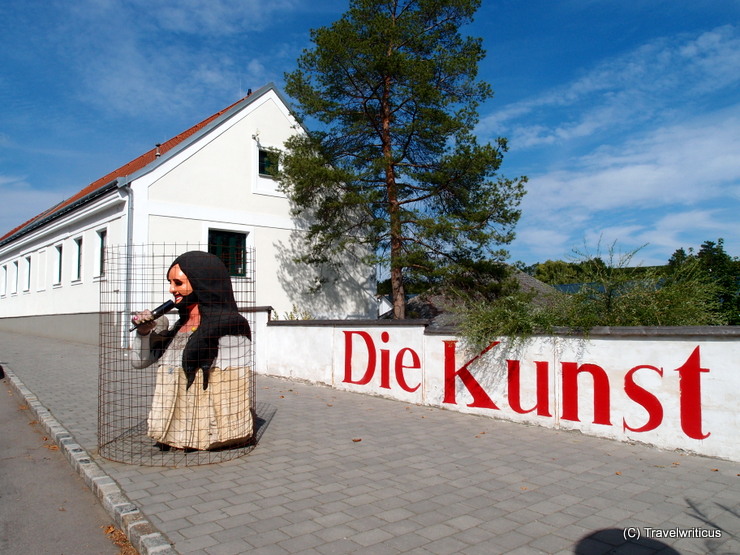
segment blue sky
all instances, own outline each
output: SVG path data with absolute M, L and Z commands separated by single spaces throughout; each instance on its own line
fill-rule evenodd
M 530 180 L 516 239 L 509 247 L 512 261 L 533 262 L 572 258 L 573 250 L 606 251 L 615 240 L 618 254 L 646 245 L 635 258 L 643 264 L 664 263 L 677 248 L 699 247 L 703 241 L 724 238 L 728 254 L 740 256 L 740 0 L 627 0 L 484 0 L 475 22 L 463 31 L 483 38 L 487 56 L 480 66 L 480 77 L 491 84 L 496 96 L 480 107 L 479 139 L 509 138 L 510 148 L 500 172 L 508 177 L 527 175 Z M 284 72 L 293 70 L 301 50 L 309 46 L 309 29 L 331 24 L 348 8 L 347 0 L 118 0 L 28 0 L 0 4 L 0 235 L 112 170 L 268 82 L 282 86 Z

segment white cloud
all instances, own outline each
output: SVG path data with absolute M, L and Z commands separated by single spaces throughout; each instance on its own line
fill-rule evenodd
M 726 25 L 693 37 L 684 36 L 663 38 L 642 46 L 622 56 L 606 60 L 576 80 L 536 96 L 508 105 L 484 118 L 479 129 L 483 135 L 506 135 L 513 149 L 525 149 L 541 145 L 560 144 L 577 138 L 613 133 L 617 130 L 633 128 L 637 124 L 667 122 L 685 105 L 687 112 L 696 109 L 695 103 L 701 104 L 706 93 L 718 94 L 740 84 L 740 32 L 737 27 Z
M 573 82 L 505 107 L 485 120 L 482 129 L 495 126 L 497 134 L 509 135 L 512 154 L 527 158 L 530 178 L 512 253 L 525 253 L 526 262 L 567 257 L 572 250 L 583 245 L 610 245 L 615 241 L 627 252 L 648 244 L 638 255 L 643 263 L 665 263 L 674 250 L 723 237 L 729 253 L 738 253 L 740 179 L 740 108 L 732 88 L 740 84 L 740 35 L 736 27 L 726 26 L 695 36 L 656 40 L 616 59 L 608 60 Z
M 725 239 L 725 248 L 728 253 L 735 256 L 740 250 L 740 222 L 732 211 L 704 209 L 692 210 L 668 213 L 654 221 L 649 222 L 650 225 L 641 230 L 636 239 L 649 245 L 642 254 L 644 264 L 665 264 L 670 256 L 676 249 L 692 247 L 698 250 L 702 242 L 709 240 L 715 241 L 720 237 Z
M 39 45 L 39 56 L 53 52 L 68 78 L 76 82 L 70 90 L 77 100 L 107 115 L 142 116 L 154 113 L 174 116 L 196 106 L 208 105 L 212 98 L 236 99 L 240 89 L 255 88 L 275 79 L 280 74 L 264 69 L 273 67 L 275 36 L 262 41 L 259 34 L 279 25 L 278 15 L 292 9 L 298 0 L 278 0 L 266 3 L 255 0 L 166 0 L 155 2 L 140 0 L 82 0 L 78 2 L 56 2 L 43 27 L 44 43 Z
M 268 3 L 257 0 L 162 0 L 154 2 L 150 0 L 81 0 L 71 3 L 65 0 L 56 3 L 58 7 L 64 7 L 78 19 L 107 26 L 114 24 L 127 24 L 126 32 L 136 32 L 142 29 L 147 32 L 169 32 L 201 36 L 222 36 L 258 30 L 274 25 L 274 20 L 277 14 L 294 9 L 299 0 L 272 0 Z
M 532 222 L 527 225 L 528 221 L 525 214 L 525 218 L 518 229 L 515 241 L 510 249 L 514 262 L 522 258 L 520 252 L 526 251 L 529 255 L 524 262 L 531 263 L 538 261 L 543 262 L 548 259 L 561 259 L 569 252 L 573 245 L 571 235 L 566 232 L 561 232 L 551 227 L 541 226 L 539 222 Z
M 35 189 L 28 184 L 24 177 L 0 174 L 0 197 L 4 201 L 0 203 L 0 236 L 4 234 L 39 214 L 39 207 L 51 208 L 65 198 L 59 191 L 47 191 Z
M 675 249 L 692 247 L 698 249 L 703 241 L 724 238 L 726 251 L 735 257 L 740 250 L 740 223 L 733 210 L 697 208 L 692 210 L 650 213 L 640 212 L 639 216 L 630 220 L 617 215 L 604 215 L 585 220 L 571 221 L 569 212 L 559 212 L 561 219 L 544 221 L 531 218 L 525 211 L 515 243 L 512 247 L 513 259 L 523 259 L 526 263 L 542 262 L 548 259 L 570 260 L 576 258 L 573 251 L 587 251 L 592 254 L 600 249 L 602 253 L 614 244 L 618 254 L 639 250 L 634 259 L 634 264 L 649 265 L 665 264 Z
M 627 251 L 649 244 L 639 254 L 643 263 L 664 264 L 672 252 L 679 247 L 698 246 L 702 241 L 725 237 L 728 253 L 740 252 L 740 219 L 737 215 L 740 190 L 740 105 L 714 113 L 703 114 L 669 126 L 657 127 L 608 145 L 603 145 L 579 157 L 573 157 L 551 170 L 530 175 L 527 194 L 522 205 L 523 213 L 514 250 L 528 252 L 527 262 L 562 257 L 585 242 L 593 246 L 601 240 L 603 245 L 617 241 Z
M 636 207 L 656 207 L 683 204 L 689 205 L 728 195 L 736 195 L 740 179 L 740 105 L 732 109 L 671 126 L 647 131 L 644 136 L 633 138 L 624 143 L 601 148 L 582 157 L 570 160 L 569 169 L 558 169 L 530 177 L 529 189 L 532 193 L 526 201 L 530 209 L 547 211 L 560 208 L 582 208 L 594 212 Z

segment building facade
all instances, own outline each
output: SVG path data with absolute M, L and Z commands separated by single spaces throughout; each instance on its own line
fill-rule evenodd
M 318 278 L 313 269 L 296 266 L 292 261 L 302 232 L 291 217 L 289 202 L 270 175 L 269 166 L 289 135 L 304 131 L 292 115 L 287 104 L 274 85 L 267 85 L 82 189 L 79 193 L 0 237 L 0 329 L 26 331 L 89 342 L 97 326 L 101 283 L 105 280 L 106 254 L 112 247 L 157 244 L 204 246 L 218 254 L 247 249 L 254 251 L 255 304 L 272 307 L 278 316 L 298 311 L 316 318 L 364 318 L 377 316 L 374 269 L 349 258 L 344 270 L 322 280 L 320 291 L 309 292 Z

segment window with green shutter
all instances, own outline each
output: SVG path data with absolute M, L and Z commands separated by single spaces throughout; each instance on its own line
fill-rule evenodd
M 214 230 L 209 230 L 208 241 L 208 252 L 217 256 L 224 262 L 231 276 L 246 276 L 246 234 L 237 232 Z

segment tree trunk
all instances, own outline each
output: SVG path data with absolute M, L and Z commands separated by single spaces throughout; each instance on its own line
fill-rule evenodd
M 403 241 L 402 236 L 403 232 L 397 186 L 395 176 L 390 128 L 391 119 L 390 102 L 391 79 L 386 77 L 382 105 L 382 145 L 385 162 L 385 176 L 388 204 L 390 236 L 390 262 L 391 270 L 390 277 L 394 319 L 405 319 L 405 291 L 403 281 L 403 269 L 399 261 L 402 254 Z
M 403 245 L 402 236 L 402 229 L 401 218 L 394 173 L 392 167 L 386 168 L 386 185 L 388 193 L 390 228 L 390 261 L 391 267 L 390 274 L 394 319 L 405 319 L 405 292 L 402 267 L 398 260 L 401 258 Z
M 393 304 L 393 311 L 394 319 L 405 319 L 405 293 L 402 276 L 401 268 L 391 268 L 391 281 Z

